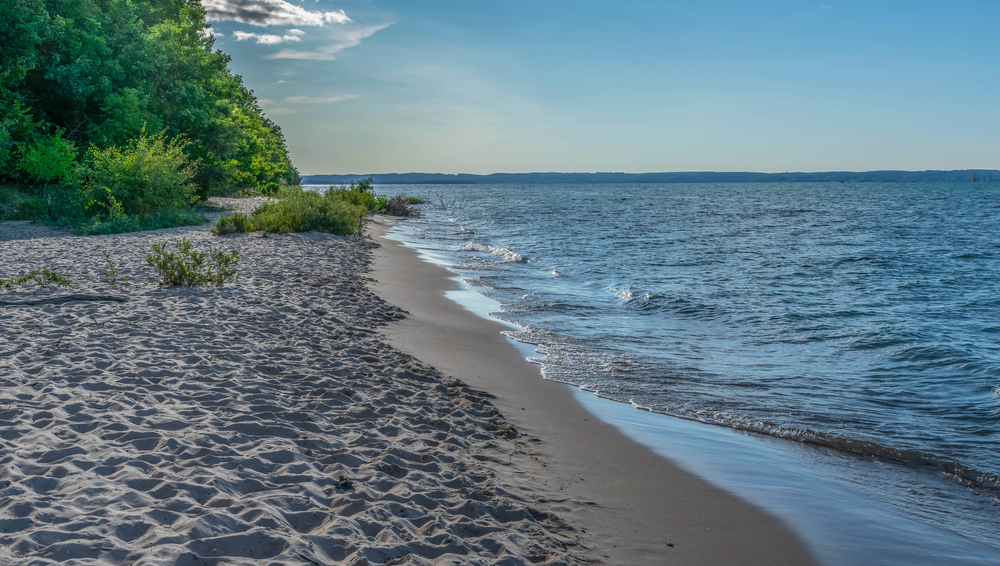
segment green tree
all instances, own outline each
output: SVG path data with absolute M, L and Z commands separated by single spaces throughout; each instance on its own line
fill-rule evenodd
M 13 178 L 16 147 L 34 148 L 58 132 L 78 147 L 121 148 L 142 137 L 143 129 L 165 133 L 165 139 L 184 139 L 183 151 L 194 168 L 194 180 L 202 197 L 217 188 L 228 186 L 258 187 L 273 182 L 285 185 L 297 179 L 279 126 L 265 117 L 253 94 L 229 68 L 230 57 L 215 49 L 199 0 L 0 0 L 0 108 L 0 167 L 0 180 Z

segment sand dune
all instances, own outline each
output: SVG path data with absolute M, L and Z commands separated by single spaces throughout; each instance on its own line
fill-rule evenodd
M 0 306 L 0 563 L 11 564 L 474 564 L 581 563 L 572 553 L 578 534 L 555 516 L 533 506 L 528 495 L 494 471 L 519 465 L 513 430 L 484 396 L 384 344 L 376 328 L 402 315 L 365 288 L 371 241 L 315 234 L 215 238 L 198 227 L 90 238 L 60 237 L 0 242 L 0 277 L 44 265 L 70 278 L 73 289 L 24 287 L 0 300 L 25 303 L 77 293 L 125 298 L 125 302 L 96 300 Z M 161 288 L 144 260 L 153 241 L 173 241 L 185 235 L 199 248 L 240 249 L 240 282 L 222 287 Z M 101 279 L 105 248 L 132 283 L 111 285 Z

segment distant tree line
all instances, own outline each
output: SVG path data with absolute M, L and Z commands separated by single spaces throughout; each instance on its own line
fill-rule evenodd
M 227 186 L 265 189 L 296 182 L 297 172 L 290 160 L 280 127 L 265 116 L 253 93 L 229 69 L 230 57 L 214 48 L 199 0 L 0 0 L 0 184 L 73 187 L 82 214 L 145 214 L 150 206 L 182 206 Z M 159 191 L 157 198 L 144 203 L 140 193 Z M 162 175 L 152 186 L 143 176 Z
M 643 173 L 602 172 L 594 173 L 562 173 L 550 172 L 528 173 L 497 173 L 485 175 L 466 174 L 414 173 L 312 175 L 301 178 L 304 184 L 350 183 L 364 178 L 372 178 L 375 184 L 496 184 L 599 183 L 603 184 L 630 183 L 748 183 L 793 182 L 949 182 L 992 181 L 994 173 L 1000 178 L 1000 171 L 995 170 L 909 171 L 888 171 L 849 172 L 842 171 L 828 172 L 798 172 L 776 173 L 738 172 L 665 172 Z

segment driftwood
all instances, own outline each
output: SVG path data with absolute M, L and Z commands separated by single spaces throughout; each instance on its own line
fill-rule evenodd
M 111 301 L 123 303 L 129 300 L 124 297 L 104 295 L 73 294 L 27 301 L 4 301 L 0 300 L 0 306 L 31 306 L 45 304 L 60 304 L 73 301 Z

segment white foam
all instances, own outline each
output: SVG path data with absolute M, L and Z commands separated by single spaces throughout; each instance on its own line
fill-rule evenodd
M 505 263 L 528 263 L 528 260 L 523 256 L 507 248 L 499 248 L 470 241 L 462 244 L 462 249 L 466 251 L 484 252 L 500 258 Z

